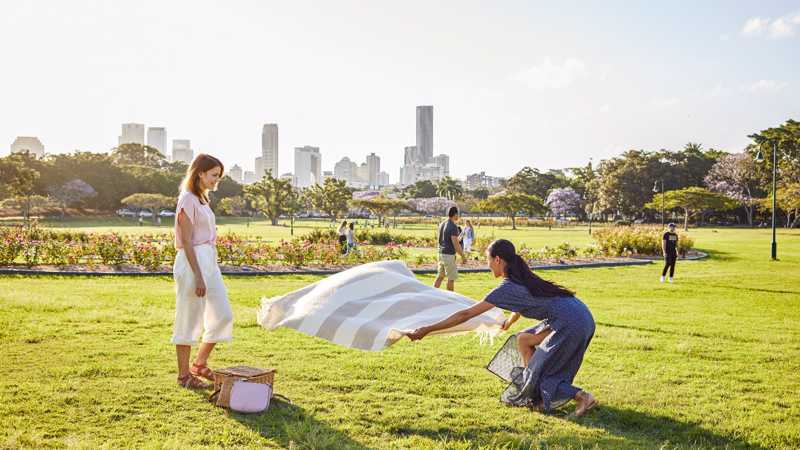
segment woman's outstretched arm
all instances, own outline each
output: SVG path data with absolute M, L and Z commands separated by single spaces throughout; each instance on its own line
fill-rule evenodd
M 486 301 L 481 301 L 472 306 L 456 312 L 444 319 L 431 325 L 421 327 L 416 329 L 407 335 L 412 341 L 420 340 L 430 333 L 441 330 L 451 328 L 467 321 L 495 307 Z

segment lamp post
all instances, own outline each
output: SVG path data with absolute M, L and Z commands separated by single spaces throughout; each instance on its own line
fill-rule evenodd
M 661 221 L 662 229 L 665 224 L 665 212 L 664 183 L 662 178 L 660 181 L 660 192 L 659 189 L 659 181 L 654 181 L 653 192 L 656 193 L 661 192 Z
M 776 190 L 777 168 L 777 146 L 775 141 L 773 141 L 772 156 L 772 229 L 772 233 L 771 256 L 772 260 L 777 260 L 776 224 Z M 758 163 L 763 163 L 764 158 L 760 148 L 756 155 L 755 160 Z

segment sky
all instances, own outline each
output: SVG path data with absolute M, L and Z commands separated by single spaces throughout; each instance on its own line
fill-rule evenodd
M 262 124 L 279 124 L 279 171 L 293 171 L 293 147 L 309 145 L 320 147 L 323 171 L 345 156 L 361 163 L 371 151 L 381 156 L 381 167 L 397 182 L 405 146 L 415 144 L 415 106 L 434 105 L 434 154 L 450 154 L 451 175 L 459 177 L 482 171 L 495 176 L 510 176 L 525 165 L 546 169 L 572 167 L 612 157 L 628 149 L 680 149 L 689 141 L 736 153 L 750 142 L 746 135 L 800 116 L 800 1 L 547 2 L 541 1 L 274 1 L 258 0 L 129 1 L 33 0 L 0 3 L 0 54 L 4 60 L 0 85 L 0 157 L 8 154 L 15 136 L 38 136 L 49 154 L 84 150 L 104 153 L 116 145 L 122 122 L 135 122 L 166 127 L 171 150 L 171 139 L 190 139 L 195 152 L 206 152 L 251 171 L 260 152 Z

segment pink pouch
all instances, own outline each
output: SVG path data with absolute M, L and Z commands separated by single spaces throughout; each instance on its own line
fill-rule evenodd
M 272 396 L 272 386 L 268 384 L 257 383 L 240 380 L 234 382 L 231 390 L 230 401 L 230 409 L 238 412 L 247 413 L 256 413 L 265 411 L 269 406 L 270 400 Z

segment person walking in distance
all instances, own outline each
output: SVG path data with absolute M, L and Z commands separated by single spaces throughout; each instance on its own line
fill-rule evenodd
M 438 243 L 439 247 L 438 256 L 438 273 L 433 287 L 439 288 L 445 277 L 447 277 L 447 290 L 453 291 L 455 282 L 458 277 L 458 271 L 456 259 L 456 254 L 461 255 L 462 263 L 466 263 L 466 258 L 459 240 L 459 233 L 457 225 L 459 218 L 459 212 L 457 206 L 451 206 L 448 211 L 448 219 L 441 222 L 438 228 Z
M 675 268 L 676 261 L 678 255 L 677 251 L 679 238 L 675 231 L 676 227 L 674 223 L 668 223 L 668 232 L 665 232 L 662 238 L 662 247 L 665 263 L 660 280 L 663 283 L 667 274 L 668 269 L 669 271 L 669 276 L 668 281 L 672 284 Z

